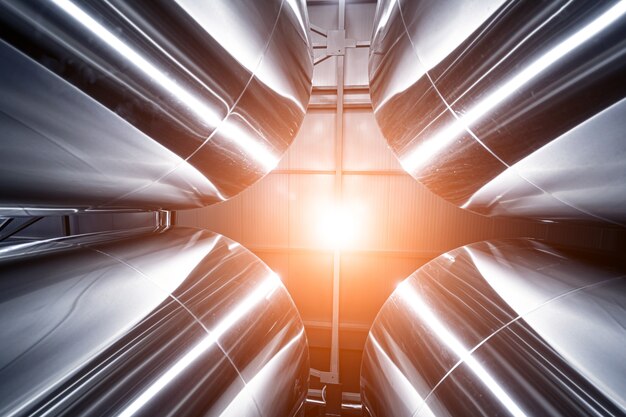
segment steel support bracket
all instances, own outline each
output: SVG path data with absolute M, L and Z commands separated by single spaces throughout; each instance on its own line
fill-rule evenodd
M 345 30 L 330 30 L 326 33 L 328 33 L 326 49 L 326 54 L 330 56 L 341 56 L 345 55 L 346 41 L 345 34 Z
M 310 375 L 319 378 L 321 383 L 328 384 L 338 384 L 339 382 L 339 378 L 337 373 L 333 372 L 326 372 L 311 368 L 310 371 Z

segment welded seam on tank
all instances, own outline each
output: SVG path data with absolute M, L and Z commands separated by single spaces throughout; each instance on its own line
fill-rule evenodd
M 206 332 L 210 332 L 199 319 L 194 314 L 190 309 L 175 296 L 162 287 L 146 274 L 140 270 L 123 259 L 98 249 L 93 248 L 88 246 L 84 246 L 87 248 L 98 253 L 106 256 L 126 266 L 139 274 L 143 277 L 149 282 L 160 290 L 166 294 L 182 307 Z
M 146 33 L 108 0 L 102 0 L 113 10 L 128 24 L 145 38 L 149 42 L 163 54 L 173 63 L 210 93 L 228 109 L 228 103 L 204 82 L 185 66 L 180 63 L 177 59 L 170 54 L 156 42 Z
M 428 77 L 430 83 L 434 85 L 434 81 L 429 77 L 428 70 L 423 64 L 417 55 L 416 51 L 411 38 L 408 33 L 408 31 L 403 19 L 403 26 L 408 39 L 411 44 L 416 56 L 418 61 L 424 68 L 424 72 Z M 398 37 L 388 49 L 387 53 L 381 58 L 381 60 L 385 59 L 389 55 L 394 45 L 403 37 L 400 34 Z M 469 44 L 458 56 L 450 65 L 451 67 L 462 57 L 463 53 L 469 49 L 473 45 Z M 390 97 L 385 99 L 380 103 L 379 102 L 374 110 L 375 112 L 382 106 L 390 100 Z M 493 16 L 495 20 L 499 14 L 503 14 L 506 10 L 506 6 L 502 10 L 498 10 Z M 434 120 L 433 120 L 423 129 L 415 136 L 419 136 L 425 129 L 432 124 Z M 440 93 L 436 90 L 443 102 L 447 104 Z M 478 36 L 483 33 L 487 31 L 488 27 L 482 30 Z M 401 14 L 402 12 L 397 2 Z M 491 72 L 493 68 L 488 71 L 488 73 Z M 442 75 L 445 74 L 447 70 L 442 73 Z M 445 112 L 442 112 L 438 117 Z M 472 85 L 470 88 L 474 86 Z
M 485 72 L 461 94 L 451 103 L 451 106 L 455 104 L 464 97 L 479 83 L 503 63 L 509 57 L 517 50 L 520 48 L 538 32 L 565 10 L 565 8 L 572 4 L 574 0 L 570 0 L 551 15 L 528 34 L 512 48 L 499 60 Z M 470 47 L 469 45 L 464 51 L 460 53 L 450 66 L 457 62 Z M 486 27 L 477 37 L 481 36 L 487 29 Z M 506 5 L 511 6 L 516 3 L 513 2 Z M 506 9 L 506 7 L 500 12 L 503 13 Z M 497 15 L 493 17 L 497 20 Z
M 467 352 L 467 356 L 470 356 L 493 337 L 509 327 L 521 319 L 543 307 L 549 303 L 553 302 L 583 290 L 603 285 L 609 282 L 626 278 L 626 275 L 622 275 L 617 277 L 614 277 L 581 287 L 573 289 L 543 302 L 529 311 L 527 311 L 506 323 L 500 327 Z M 416 417 L 426 404 L 427 401 L 430 397 L 452 372 L 465 362 L 465 360 L 461 359 L 451 367 L 424 398 L 422 403 L 412 416 Z M 435 281 L 435 277 L 424 271 L 422 272 Z M 452 274 L 461 280 L 462 279 L 456 275 Z
M 115 260 L 125 265 L 138 273 L 151 283 L 161 290 L 181 306 L 193 319 L 193 320 L 203 328 L 208 335 L 213 334 L 202 322 L 186 305 L 170 292 L 167 291 L 154 281 L 146 274 L 124 260 L 114 255 L 89 247 L 89 249 L 110 257 Z M 214 344 L 222 353 L 235 370 L 237 374 L 244 386 L 241 390 L 247 390 L 248 382 L 241 373 L 241 370 L 236 365 L 217 339 Z M 260 416 L 264 415 L 261 411 L 261 409 L 256 399 L 252 393 L 248 392 L 249 397 L 253 402 Z M 213 249 L 220 240 L 218 236 L 213 245 Z M 215 290 L 216 291 L 228 284 L 226 282 L 223 286 Z M 213 250 L 211 249 L 209 253 Z
M 187 306 L 171 293 L 166 290 L 153 280 L 146 274 L 126 261 L 116 256 L 95 248 L 87 247 L 92 250 L 109 257 L 135 271 L 160 290 L 164 292 L 170 298 L 180 305 L 207 334 L 211 334 L 211 332 L 202 322 Z M 221 350 L 224 355 L 236 370 L 245 385 L 245 381 L 239 372 L 238 368 L 235 365 L 219 343 L 214 344 Z
M 508 57 L 516 50 L 528 40 L 537 32 L 557 16 L 568 6 L 574 2 L 571 0 L 561 7 L 540 25 L 529 34 L 501 59 L 475 82 L 451 104 L 453 105 L 456 103 L 462 98 L 475 86 L 490 73 L 496 68 Z M 624 224 L 604 217 L 590 212 L 561 199 L 552 193 L 547 191 L 519 172 L 514 166 L 521 161 L 519 161 L 512 165 L 506 164 L 508 168 L 512 170 L 521 178 L 529 184 L 545 194 L 550 196 L 564 205 L 589 216 L 603 221 L 621 226 L 624 226 Z M 463 209 L 471 203 L 472 197 L 461 206 Z M 540 150 L 541 148 L 528 155 L 524 159 L 532 155 Z M 558 140 L 559 137 L 553 139 L 553 141 Z M 603 111 L 599 111 L 598 115 Z
M 547 144 L 526 156 L 509 167 L 497 176 L 492 179 L 492 181 L 496 179 L 509 170 L 513 171 L 517 176 L 527 183 L 541 192 L 551 197 L 562 204 L 570 208 L 593 218 L 609 223 L 624 227 L 626 223 L 622 223 L 591 212 L 566 201 L 547 191 L 538 185 L 520 172 L 516 167 L 517 164 L 520 164 L 534 155 L 540 152 L 546 146 L 553 144 L 573 130 L 588 122 L 605 111 L 611 108 L 611 106 L 597 113 L 593 116 L 569 131 L 564 133 Z M 474 195 L 472 195 L 464 204 L 460 205 L 461 208 L 471 210 L 470 206 L 471 206 Z M 488 183 L 476 191 L 477 193 L 490 183 Z
M 430 83 L 442 102 L 450 113 L 461 127 L 489 153 L 506 167 L 511 167 L 507 163 L 488 147 L 484 144 L 467 124 L 463 123 L 461 119 L 453 109 L 438 88 L 430 74 L 428 69 L 424 64 L 418 54 L 417 49 L 410 35 L 399 0 L 396 0 L 404 30 L 409 41 L 413 52 L 417 60 L 424 68 L 424 72 Z M 466 94 L 480 81 L 499 66 L 506 58 L 518 48 L 535 33 L 551 20 L 557 16 L 572 0 L 562 7 L 541 25 L 534 30 L 506 55 L 485 73 L 460 96 L 451 104 L 454 104 Z M 485 32 L 489 28 L 484 28 L 481 33 Z M 443 111 L 437 118 L 442 117 Z M 506 8 L 498 12 L 503 13 Z M 466 50 L 471 46 L 469 45 Z
M 424 68 L 424 72 L 433 88 L 443 103 L 454 118 L 465 131 L 496 159 L 506 166 L 508 166 L 502 159 L 485 145 L 472 131 L 466 124 L 462 122 L 438 89 L 429 73 L 429 69 L 422 62 L 418 54 L 414 43 L 409 33 L 401 6 L 399 0 L 396 0 L 398 7 L 403 27 L 412 49 L 417 60 L 422 66 Z
M 185 164 L 193 165 L 187 162 L 200 151 L 217 133 L 226 122 L 233 112 L 244 95 L 247 91 L 262 63 L 268 50 L 277 27 L 281 16 L 284 3 L 287 0 L 282 0 L 277 16 L 260 58 L 256 65 L 256 66 L 244 88 L 233 104 L 231 109 L 229 109 L 225 117 L 221 120 L 203 143 L 198 146 L 196 150 L 192 152 L 189 156 L 185 158 L 173 168 L 153 181 L 149 184 L 140 187 L 108 202 L 100 206 L 103 207 L 108 204 L 112 204 L 129 196 L 149 188 L 174 172 L 181 166 Z M 215 186 L 217 192 L 217 197 L 224 201 L 229 199 L 221 195 Z
M 175 296 L 171 293 L 167 291 L 154 281 L 147 275 L 124 260 L 115 256 L 97 249 L 89 248 L 89 249 L 107 256 L 121 263 L 140 274 L 142 276 L 148 281 L 161 290 L 182 307 L 192 318 L 196 323 L 200 325 L 207 335 L 212 334 L 208 329 L 190 309 Z M 236 372 L 239 378 L 244 385 L 243 390 L 247 390 L 247 383 L 240 371 L 231 358 L 219 343 L 213 344 L 218 348 Z M 253 400 L 255 407 L 261 416 L 263 416 L 258 405 L 250 393 L 250 397 Z M 215 246 L 217 243 L 218 238 L 214 244 Z
M 550 196 L 564 205 L 591 217 L 613 224 L 624 226 L 624 224 L 603 217 L 592 213 L 571 204 L 559 198 L 518 173 L 514 166 L 507 163 L 481 141 L 468 126 L 462 123 L 460 119 L 449 103 L 445 99 L 435 84 L 426 67 L 422 62 L 417 52 L 417 50 L 409 33 L 401 6 L 398 0 L 396 0 L 403 26 L 417 60 L 424 67 L 424 72 L 433 88 L 436 92 L 448 110 L 462 127 L 489 153 L 505 166 L 509 169 L 513 169 L 523 180 L 543 193 Z M 545 21 L 528 35 L 514 48 L 483 75 L 458 98 L 452 104 L 456 103 L 459 100 L 474 86 L 491 72 L 507 58 L 512 53 L 534 34 L 546 24 L 560 14 L 567 6 L 574 1 L 571 0 L 560 8 Z M 446 112 L 442 112 L 421 131 L 422 132 Z M 405 149 L 411 144 L 407 144 L 404 149 Z
M 555 200 L 572 209 L 588 216 L 605 222 L 623 227 L 626 226 L 626 224 L 592 213 L 586 210 L 565 201 L 556 196 L 552 193 L 545 190 L 526 177 L 520 174 L 517 168 L 516 170 L 514 165 L 506 169 L 513 170 L 520 178 L 526 182 L 531 186 L 534 187 L 541 192 L 555 199 Z M 465 203 L 459 206 L 460 208 L 467 209 L 473 211 L 470 207 L 473 194 Z M 541 215 L 536 217 L 542 217 Z M 532 153 L 528 155 L 529 157 Z

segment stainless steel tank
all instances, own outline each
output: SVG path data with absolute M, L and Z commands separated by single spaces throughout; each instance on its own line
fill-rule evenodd
M 378 4 L 369 63 L 369 74 L 374 112 L 384 135 L 406 171 L 438 195 L 460 206 L 481 214 L 524 217 L 553 220 L 574 219 L 626 224 L 626 77 L 626 1 L 553 1 L 545 2 L 493 0 L 473 1 L 384 0 Z
M 361 393 L 365 408 L 371 416 L 529 416 L 623 416 L 626 412 L 626 268 L 625 261 L 560 249 L 532 240 L 504 240 L 471 244 L 442 255 L 424 266 L 399 285 L 378 314 L 366 342 L 361 371 Z
M 123 232 L 64 238 L 0 248 L 0 414 L 4 416 L 48 415 L 191 416 L 294 416 L 302 410 L 307 391 L 309 370 L 308 349 L 302 321 L 290 297 L 278 277 L 255 256 L 235 242 L 211 232 L 187 228 L 173 228 L 168 230 Z
M 304 116 L 311 90 L 312 62 L 306 10 L 303 0 L 241 1 L 209 1 L 180 0 L 169 2 L 111 0 L 107 1 L 43 0 L 20 2 L 0 0 L 0 143 L 0 213 L 15 215 L 86 210 L 179 209 L 209 205 L 235 195 L 271 170 L 294 138 Z

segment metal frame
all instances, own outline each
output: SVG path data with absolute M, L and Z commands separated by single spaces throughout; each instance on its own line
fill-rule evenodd
M 368 87 L 361 85 L 346 85 L 343 90 L 344 99 L 343 104 L 343 109 L 361 109 L 372 110 L 372 106 Z M 318 109 L 330 109 L 335 110 L 337 107 L 337 86 L 319 86 L 313 88 L 310 102 L 307 111 Z
M 354 175 L 385 176 L 409 176 L 405 171 L 397 170 L 342 170 L 342 176 Z M 311 169 L 313 170 L 299 169 L 277 169 L 269 173 L 272 175 L 336 175 L 336 170 L 319 170 Z
M 336 113 L 335 122 L 335 170 L 322 171 L 308 170 L 281 170 L 273 172 L 280 174 L 323 174 L 334 175 L 334 195 L 336 204 L 343 204 L 343 175 L 350 175 L 351 171 L 343 171 L 344 113 L 345 108 L 358 108 L 371 109 L 368 86 L 344 86 L 345 48 L 364 48 L 370 46 L 370 42 L 351 39 L 346 38 L 345 23 L 346 0 L 339 0 L 337 29 L 325 29 L 310 23 L 310 30 L 326 38 L 326 43 L 313 43 L 313 49 L 325 49 L 325 53 L 314 60 L 314 66 L 334 56 L 336 57 L 336 72 L 337 86 L 313 87 L 313 96 L 331 95 L 337 98 L 333 100 L 312 100 L 308 109 L 334 109 Z M 329 325 L 331 332 L 331 347 L 329 372 L 314 369 L 310 371 L 311 376 L 318 377 L 328 389 L 325 399 L 326 411 L 326 416 L 337 416 L 341 414 L 342 400 L 339 366 L 339 318 L 340 298 L 341 248 L 333 249 L 332 314 L 332 319 L 330 323 L 324 323 L 325 328 Z M 346 104 L 345 93 L 366 96 L 366 99 L 351 100 Z M 396 172 L 385 172 L 381 175 L 404 175 Z
M 0 218 L 3 221 L 0 225 L 0 242 L 8 239 L 32 225 L 42 219 L 44 217 L 11 217 L 9 218 Z
M 72 228 L 71 216 L 67 215 L 52 215 L 50 216 L 0 216 L 0 242 L 5 242 L 12 238 L 18 239 L 20 238 L 17 234 L 27 229 L 44 218 L 56 218 L 60 221 L 62 233 L 58 236 L 71 236 L 75 234 Z M 166 229 L 174 225 L 176 220 L 176 212 L 163 210 L 153 212 L 155 216 L 154 221 L 155 228 L 161 230 Z M 117 211 L 105 211 L 99 213 L 117 213 Z M 119 213 L 132 212 L 136 211 L 119 211 Z M 36 240 L 40 238 L 28 238 L 31 240 Z

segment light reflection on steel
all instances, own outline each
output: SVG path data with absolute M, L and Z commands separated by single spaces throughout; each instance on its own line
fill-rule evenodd
M 437 194 L 462 207 L 483 214 L 554 220 L 602 221 L 626 225 L 626 143 L 622 138 L 626 125 L 626 83 L 622 75 L 626 69 L 626 1 L 601 2 L 579 1 L 524 2 L 498 0 L 441 2 L 386 0 L 378 5 L 369 66 L 372 101 L 377 119 L 390 146 L 406 171 Z
M 307 391 L 309 370 L 308 349 L 303 325 L 295 306 L 278 276 L 250 252 L 224 237 L 207 231 L 185 228 L 172 228 L 162 231 L 136 231 L 64 238 L 5 247 L 0 255 L 0 411 L 2 415 L 101 415 L 144 416 L 167 415 L 294 416 L 302 410 Z
M 83 210 L 176 209 L 205 206 L 232 197 L 270 171 L 293 140 L 304 117 L 311 90 L 312 61 L 306 10 L 303 1 L 221 1 L 206 3 L 187 1 L 160 3 L 136 1 L 83 2 L 70 0 L 23 2 L 1 1 L 0 76 L 3 94 L 0 98 L 0 127 L 4 146 L 0 158 L 0 211 L 6 215 L 32 214 L 38 210 L 79 211 Z
M 626 342 L 626 265 L 622 260 L 555 247 L 535 241 L 524 239 L 480 242 L 459 248 L 437 258 L 421 268 L 400 284 L 378 314 L 366 342 L 361 371 L 361 392 L 365 409 L 373 416 L 530 416 L 549 415 L 553 416 L 622 415 L 626 412 L 626 351 L 622 348 Z

